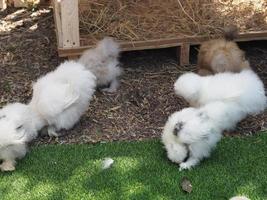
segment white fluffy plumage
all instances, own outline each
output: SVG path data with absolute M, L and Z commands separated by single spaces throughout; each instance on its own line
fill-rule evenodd
M 119 86 L 119 83 L 118 78 L 121 74 L 122 73 L 122 69 L 120 68 L 118 59 L 120 51 L 119 44 L 109 37 L 106 37 L 97 44 L 96 48 L 90 49 L 85 51 L 77 62 L 81 63 L 95 75 L 97 79 L 97 86 L 105 86 L 110 84 L 109 88 L 105 88 L 104 91 L 113 92 L 115 92 Z
M 38 79 L 36 83 L 33 86 L 33 95 L 32 99 L 28 105 L 19 103 L 9 104 L 0 110 L 0 159 L 4 160 L 0 167 L 2 171 L 10 171 L 15 169 L 15 159 L 24 157 L 26 153 L 26 144 L 37 136 L 39 130 L 41 130 L 44 126 L 48 126 L 48 134 L 51 136 L 57 136 L 56 130 L 65 129 L 69 129 L 73 127 L 75 123 L 79 120 L 81 116 L 87 109 L 96 87 L 96 79 L 94 75 L 82 65 L 80 63 L 73 61 L 68 61 L 63 63 L 55 70 Z
M 0 110 L 0 160 L 4 160 L 0 166 L 1 171 L 10 171 L 15 170 L 16 159 L 21 159 L 26 155 L 27 147 L 27 143 L 36 137 L 37 137 L 37 132 L 39 127 L 43 125 L 43 121 L 36 118 L 36 116 L 31 111 L 27 105 L 19 103 L 12 103 L 14 104 L 9 104 Z
M 211 76 L 202 77 L 197 74 L 193 73 L 187 73 L 179 77 L 174 86 L 175 93 L 185 98 L 191 105 L 196 107 L 201 106 L 214 101 L 234 102 L 242 106 L 244 110 L 250 114 L 257 114 L 263 111 L 266 107 L 267 99 L 266 99 L 264 86 L 262 82 L 255 72 L 249 70 L 244 70 L 239 73 L 233 73 L 229 72 L 221 73 Z
M 96 85 L 96 79 L 94 75 L 81 64 L 77 62 L 73 61 L 66 61 L 59 66 L 56 70 L 51 72 L 40 78 L 37 81 L 33 86 L 33 96 L 31 101 L 29 104 L 30 108 L 40 115 L 40 117 L 44 119 L 49 127 L 48 126 L 48 131 L 49 135 L 57 135 L 56 131 L 63 129 L 69 129 L 73 127 L 75 123 L 79 120 L 82 114 L 88 109 L 89 103 L 94 93 Z
M 209 156 L 212 149 L 214 148 L 221 137 L 223 130 L 228 130 L 233 129 L 238 122 L 247 116 L 247 113 L 243 111 L 243 109 L 235 103 L 216 102 L 212 102 L 200 108 L 186 108 L 171 115 L 168 120 L 164 128 L 162 136 L 162 141 L 167 151 L 167 155 L 170 160 L 180 165 L 180 170 L 189 169 L 199 163 L 204 158 Z

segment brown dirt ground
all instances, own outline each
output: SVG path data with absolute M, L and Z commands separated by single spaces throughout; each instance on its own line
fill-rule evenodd
M 158 138 L 161 134 L 162 128 L 167 119 L 170 114 L 187 106 L 186 102 L 176 96 L 173 91 L 173 83 L 181 73 L 195 70 L 195 65 L 184 67 L 178 66 L 174 49 L 132 52 L 122 54 L 121 58 L 124 74 L 121 81 L 122 83 L 118 92 L 114 94 L 109 94 L 98 91 L 96 92 L 88 110 L 77 125 L 72 130 L 66 131 L 61 131 L 62 136 L 57 139 L 50 139 L 47 137 L 39 137 L 35 143 L 90 143 L 120 140 L 141 140 L 147 138 Z M 54 69 L 62 60 L 57 56 L 53 17 L 50 9 L 42 9 L 35 11 L 28 11 L 24 9 L 9 9 L 0 13 L 0 107 L 4 106 L 7 102 L 28 102 L 31 97 L 31 84 L 40 76 Z M 240 46 L 247 52 L 247 57 L 249 58 L 254 69 L 260 76 L 267 87 L 267 42 L 255 42 Z M 235 132 L 227 133 L 231 135 L 239 134 L 246 135 L 253 134 L 257 132 L 267 130 L 267 112 L 260 115 L 248 117 L 239 124 Z

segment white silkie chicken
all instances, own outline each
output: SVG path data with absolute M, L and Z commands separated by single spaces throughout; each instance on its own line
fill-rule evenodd
M 210 153 L 222 136 L 222 131 L 233 129 L 237 123 L 246 117 L 247 113 L 239 106 L 235 103 L 216 102 L 212 102 L 200 108 L 186 108 L 171 115 L 165 125 L 162 136 L 162 141 L 167 151 L 168 158 L 173 162 L 179 164 L 181 170 L 186 169 L 190 169 L 199 163 L 204 158 L 209 157 Z
M 37 131 L 43 127 L 45 123 L 37 114 L 30 109 L 28 105 L 23 104 L 19 103 L 14 103 L 12 104 L 7 104 L 4 108 L 0 110 L 0 160 L 2 160 L 2 164 L 0 166 L 1 171 L 11 171 L 15 170 L 16 159 L 21 159 L 26 155 L 27 149 L 27 143 L 37 137 Z
M 257 114 L 263 111 L 266 107 L 267 99 L 266 100 L 264 85 L 256 73 L 248 69 L 249 70 L 244 70 L 239 73 L 234 73 L 228 72 L 216 74 L 215 75 L 202 77 L 197 74 L 193 73 L 188 73 L 181 75 L 175 83 L 174 86 L 175 93 L 185 98 L 189 102 L 191 106 L 198 107 L 214 101 L 234 102 L 241 106 L 248 114 Z
M 87 109 L 96 87 L 96 79 L 94 75 L 81 64 L 73 61 L 68 61 L 63 63 L 55 70 L 38 79 L 33 88 L 33 95 L 32 99 L 28 105 L 19 103 L 9 104 L 0 110 L 0 160 L 4 160 L 0 166 L 2 171 L 10 171 L 15 170 L 15 160 L 24 157 L 26 153 L 26 144 L 35 138 L 40 130 L 45 126 L 48 126 L 48 134 L 51 136 L 58 136 L 57 131 L 61 129 L 69 129 L 73 127 L 75 123 L 79 120 L 81 116 Z
M 57 131 L 61 129 L 69 129 L 73 127 L 75 123 L 79 120 L 82 114 L 88 109 L 89 103 L 94 93 L 96 85 L 96 79 L 94 75 L 81 64 L 77 62 L 73 61 L 66 61 L 59 66 L 56 70 L 51 72 L 40 78 L 37 81 L 33 86 L 33 96 L 31 101 L 28 106 L 37 113 L 45 121 L 48 126 L 48 134 L 51 136 L 58 136 Z
M 109 85 L 109 87 L 102 90 L 104 91 L 111 92 L 115 92 L 119 86 L 119 83 L 118 78 L 122 73 L 122 69 L 120 68 L 118 59 L 120 51 L 118 43 L 113 40 L 112 38 L 108 37 L 106 37 L 97 44 L 96 48 L 90 49 L 84 52 L 78 61 L 80 63 L 84 65 L 88 69 L 96 76 L 97 80 L 97 86 L 105 86 Z

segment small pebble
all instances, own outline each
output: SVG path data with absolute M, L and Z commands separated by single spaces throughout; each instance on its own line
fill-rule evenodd
M 184 177 L 183 176 L 181 183 L 182 190 L 188 193 L 191 193 L 192 191 L 192 185 L 188 178 Z

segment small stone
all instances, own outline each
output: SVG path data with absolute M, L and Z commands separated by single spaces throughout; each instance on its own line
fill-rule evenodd
M 192 185 L 190 181 L 185 177 L 183 177 L 182 180 L 181 184 L 182 190 L 188 193 L 191 193 L 192 191 Z

